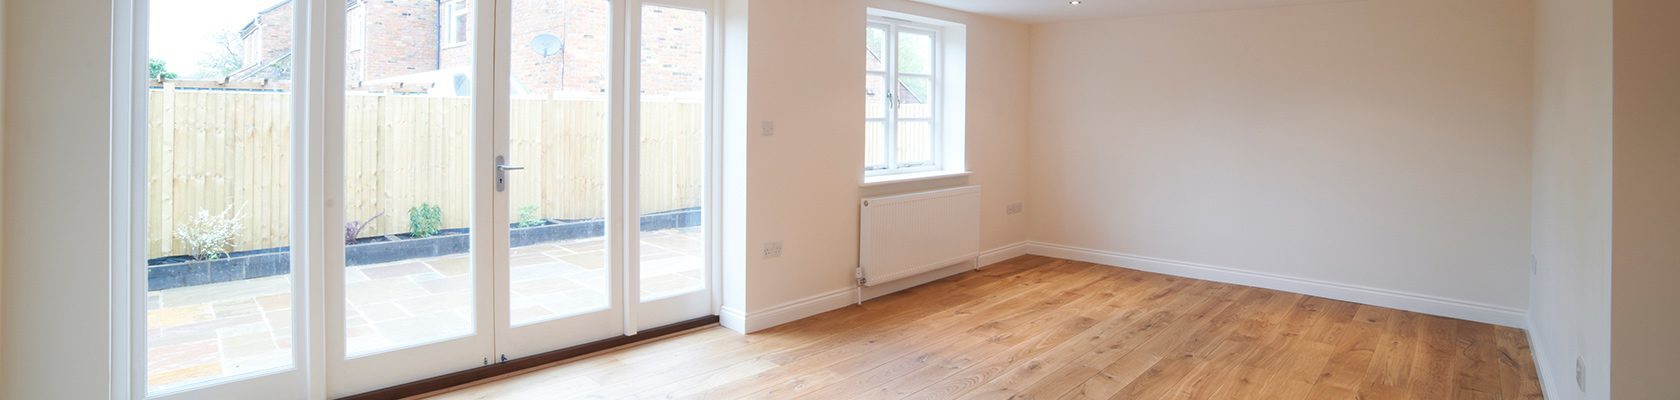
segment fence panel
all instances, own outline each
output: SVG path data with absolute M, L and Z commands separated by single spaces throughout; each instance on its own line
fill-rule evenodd
M 149 92 L 148 258 L 186 253 L 173 233 L 202 209 L 215 214 L 229 207 L 244 211 L 243 228 L 234 241 L 236 251 L 288 245 L 291 147 L 290 94 L 249 91 L 179 90 L 167 86 Z M 385 213 L 361 233 L 362 237 L 409 232 L 408 210 L 424 202 L 441 206 L 445 228 L 467 228 L 471 214 L 471 103 L 463 98 L 350 94 L 346 97 L 344 177 L 346 220 L 359 220 Z M 522 208 L 535 208 L 539 218 L 574 220 L 602 218 L 605 206 L 606 162 L 605 101 L 596 100 L 513 100 L 510 109 L 510 162 L 529 167 L 511 175 L 510 217 L 516 221 Z M 702 104 L 676 101 L 643 104 L 642 166 L 645 172 L 641 212 L 648 213 L 697 207 L 701 204 Z

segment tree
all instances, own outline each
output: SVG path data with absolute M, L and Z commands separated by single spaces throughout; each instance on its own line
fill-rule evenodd
M 153 80 L 161 79 L 170 80 L 177 79 L 179 75 L 168 70 L 165 61 L 153 58 L 154 59 L 149 59 L 149 78 Z
M 211 39 L 215 41 L 215 48 L 200 60 L 200 72 L 201 78 L 210 79 L 218 79 L 228 76 L 244 67 L 243 62 L 243 41 L 235 29 L 224 29 L 212 35 Z

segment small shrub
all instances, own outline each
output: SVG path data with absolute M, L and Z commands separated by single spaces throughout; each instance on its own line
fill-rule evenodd
M 421 204 L 409 210 L 410 230 L 411 237 L 416 238 L 424 238 L 437 235 L 441 230 L 443 223 L 443 217 L 441 207 L 430 203 L 421 203 Z
M 230 205 L 219 214 L 213 214 L 201 209 L 187 224 L 177 227 L 175 237 L 183 242 L 190 256 L 196 260 L 212 260 L 226 257 L 233 246 L 234 238 L 242 228 L 243 206 L 236 212 Z
M 382 211 L 363 221 L 350 221 L 345 224 L 345 242 L 347 245 L 352 244 L 361 236 L 361 232 L 371 224 L 376 219 L 384 215 Z
M 519 207 L 516 227 L 521 228 L 525 228 L 539 226 L 546 222 L 540 217 L 537 205 L 528 205 Z

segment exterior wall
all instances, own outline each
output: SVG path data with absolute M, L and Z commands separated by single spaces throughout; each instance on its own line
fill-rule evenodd
M 273 60 L 291 53 L 292 49 L 294 24 L 293 23 L 294 8 L 292 2 L 286 2 L 269 11 L 264 13 L 258 17 L 259 33 L 262 44 L 262 60 Z M 246 65 L 247 68 L 254 65 Z
M 368 81 L 437 70 L 439 65 L 439 51 L 436 45 L 439 40 L 439 17 L 437 0 L 378 0 L 364 2 L 362 6 L 366 8 L 366 36 L 363 79 Z
M 540 97 L 558 93 L 604 95 L 608 86 L 611 6 L 607 0 L 514 0 L 512 59 L 515 86 L 529 95 Z M 472 43 L 440 47 L 440 5 L 438 0 L 384 0 L 356 2 L 349 7 L 359 7 L 365 31 L 362 44 L 348 46 L 347 67 L 351 83 L 384 79 L 444 69 L 463 69 L 470 66 Z M 650 96 L 696 96 L 705 89 L 703 76 L 687 73 L 688 66 L 705 64 L 705 19 L 682 14 L 683 18 L 662 17 L 664 8 L 650 7 L 644 17 L 644 70 L 643 93 Z M 288 2 L 257 17 L 263 48 L 263 65 L 291 52 L 292 3 Z M 533 39 L 546 32 L 562 39 L 562 52 L 545 57 L 530 47 Z M 469 25 L 469 37 L 477 27 Z

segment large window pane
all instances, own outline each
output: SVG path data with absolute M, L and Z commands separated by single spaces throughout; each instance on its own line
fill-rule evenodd
M 147 112 L 146 219 L 146 340 L 147 386 L 150 393 L 166 393 L 236 377 L 293 367 L 290 255 L 291 125 L 291 62 L 293 7 L 261 1 L 196 0 L 154 0 L 150 3 Z
M 927 33 L 899 31 L 897 68 L 900 73 L 921 74 L 931 74 L 933 70 L 934 57 L 933 44 L 933 37 Z
M 929 118 L 933 116 L 934 94 L 932 88 L 932 80 L 928 78 L 908 77 L 901 77 L 894 96 L 897 107 L 897 118 Z
M 642 35 L 640 153 L 640 244 L 641 298 L 645 301 L 704 289 L 705 240 L 702 222 L 704 187 L 706 60 L 707 21 L 706 12 L 650 5 L 642 8 Z
M 362 46 L 348 46 L 344 137 L 345 301 L 346 353 L 351 357 L 469 335 L 474 330 L 473 266 L 469 256 L 471 203 L 472 176 L 470 169 L 472 141 L 472 49 L 470 15 L 474 1 L 351 1 L 347 22 L 368 39 Z M 439 18 L 460 23 L 438 30 Z
M 509 206 L 512 221 L 510 271 L 510 321 L 516 326 L 604 309 L 609 305 L 607 256 L 603 245 L 607 170 L 607 83 L 610 54 L 610 2 L 603 0 L 524 0 L 514 2 L 512 32 L 510 124 L 510 161 L 527 169 L 510 173 Z
M 866 65 L 868 71 L 886 71 L 887 45 L 886 40 L 887 34 L 885 29 L 872 26 L 866 29 L 866 43 L 867 47 L 866 56 Z
M 933 157 L 933 133 L 931 121 L 922 120 L 900 120 L 896 126 L 895 136 L 896 141 L 895 148 L 896 158 L 900 168 L 912 168 L 932 165 Z

